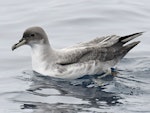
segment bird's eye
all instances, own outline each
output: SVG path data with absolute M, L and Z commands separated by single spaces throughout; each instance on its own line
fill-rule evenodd
M 32 37 L 36 36 L 34 35 L 36 34 L 31 34 Z

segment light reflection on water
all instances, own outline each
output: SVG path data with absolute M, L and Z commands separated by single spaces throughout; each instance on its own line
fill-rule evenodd
M 5 113 L 78 113 L 76 112 L 88 113 L 95 112 L 93 113 L 104 112 L 112 113 L 121 112 L 132 113 L 141 112 L 145 113 L 149 112 L 150 102 L 149 74 L 150 72 L 149 45 L 150 41 L 149 37 L 150 21 L 150 15 L 149 13 L 150 9 L 148 0 L 134 0 L 130 1 L 120 0 L 103 1 L 95 0 L 91 1 L 87 0 L 80 0 L 76 1 L 66 0 L 46 0 L 44 1 L 36 0 L 31 1 L 27 0 L 18 1 L 14 0 L 1 1 L 0 8 L 1 6 L 0 14 L 2 15 L 0 19 L 0 27 L 1 31 L 0 46 L 1 53 L 0 58 L 0 101 L 1 99 L 0 108 L 0 112 Z M 60 48 L 72 45 L 83 41 L 87 41 L 95 37 L 100 36 L 113 34 L 124 35 L 135 32 L 145 31 L 144 35 L 138 38 L 137 40 L 141 40 L 141 44 L 132 50 L 129 55 L 120 62 L 117 66 L 120 70 L 118 77 L 112 78 L 105 78 L 104 80 L 94 79 L 98 82 L 94 83 L 93 78 L 85 78 L 69 81 L 42 76 L 32 72 L 31 66 L 30 51 L 30 47 L 20 47 L 16 52 L 11 52 L 11 46 L 20 39 L 24 30 L 28 27 L 35 26 L 42 26 L 47 31 L 51 43 L 53 47 Z
M 67 81 L 65 80 L 48 77 L 44 77 L 40 75 L 35 74 L 34 76 L 30 71 L 29 74 L 31 78 L 25 78 L 21 76 L 17 78 L 20 79 L 24 81 L 31 81 L 30 88 L 25 91 L 26 92 L 19 93 L 16 97 L 12 99 L 14 102 L 18 102 L 22 104 L 21 107 L 23 109 L 34 109 L 34 112 L 43 111 L 41 112 L 46 112 L 46 111 L 59 113 L 60 112 L 72 113 L 82 111 L 91 112 L 93 111 L 89 108 L 98 108 L 96 109 L 102 108 L 102 109 L 109 106 L 113 106 L 121 104 L 122 103 L 118 101 L 121 97 L 114 93 L 103 91 L 104 88 L 94 83 L 90 77 L 85 77 L 81 79 Z M 102 86 L 106 86 L 109 84 L 103 83 L 100 79 L 100 82 L 102 82 Z M 26 76 L 27 74 L 28 73 L 25 73 Z M 111 82 L 110 79 L 109 82 Z

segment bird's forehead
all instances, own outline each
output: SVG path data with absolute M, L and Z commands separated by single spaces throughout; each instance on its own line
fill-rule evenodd
M 25 31 L 23 35 L 26 36 L 33 34 L 43 34 L 45 32 L 41 29 L 43 28 L 37 27 L 32 27 L 30 28 L 29 28 Z
M 30 34 L 34 33 L 31 31 L 26 31 L 23 33 L 23 37 L 27 37 L 31 35 Z

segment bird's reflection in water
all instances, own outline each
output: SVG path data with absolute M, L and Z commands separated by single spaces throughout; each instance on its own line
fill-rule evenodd
M 47 102 L 39 101 L 35 101 L 37 102 L 30 100 L 20 100 L 17 102 L 21 102 L 21 109 L 32 109 L 32 113 L 70 113 L 85 112 L 89 113 L 93 112 L 93 110 L 89 108 L 100 109 L 105 108 L 111 106 L 113 106 L 121 104 L 121 103 L 117 101 L 121 98 L 114 93 L 102 91 L 104 90 L 103 86 L 108 84 L 108 79 L 110 83 L 110 81 L 114 79 L 111 77 L 103 78 L 106 80 L 106 84 L 101 83 L 99 82 L 102 82 L 97 80 L 97 76 L 92 77 L 88 76 L 79 79 L 73 80 L 65 80 L 53 78 L 52 77 L 42 76 L 37 73 L 34 72 L 34 74 L 30 80 L 31 84 L 29 90 L 28 88 L 26 92 L 27 92 L 35 96 L 39 96 L 45 98 L 53 96 L 60 98 L 63 97 L 71 97 L 76 98 L 81 100 L 81 102 L 77 103 L 72 100 L 67 100 L 66 99 L 64 103 L 63 100 L 59 102 L 59 100 L 56 102 L 51 102 L 51 100 L 45 101 Z M 103 85 L 101 86 L 97 85 L 97 81 L 98 82 Z M 43 91 L 47 89 L 47 92 Z M 97 113 L 96 110 L 95 113 Z

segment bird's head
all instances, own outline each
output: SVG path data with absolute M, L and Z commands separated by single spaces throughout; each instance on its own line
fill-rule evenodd
M 19 47 L 23 45 L 28 45 L 32 47 L 32 46 L 40 44 L 48 44 L 49 43 L 48 40 L 47 36 L 44 30 L 40 27 L 31 27 L 26 30 L 25 31 L 23 34 L 23 37 L 19 40 L 20 41 L 12 46 L 12 50 L 14 50 Z

